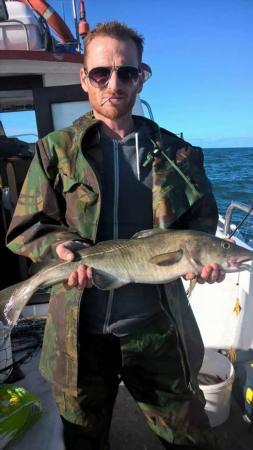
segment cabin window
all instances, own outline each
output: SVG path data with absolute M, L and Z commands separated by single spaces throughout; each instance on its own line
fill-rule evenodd
M 90 105 L 88 101 L 75 101 L 73 102 L 68 102 L 52 103 L 51 107 L 52 111 L 53 125 L 55 130 L 69 126 L 78 118 L 87 112 L 91 109 Z
M 19 139 L 28 143 L 32 143 L 36 142 L 38 138 L 36 120 L 35 113 L 32 109 L 32 111 L 5 112 L 0 113 L 0 119 L 1 123 L 0 128 L 0 136 L 5 136 L 9 138 L 15 138 Z

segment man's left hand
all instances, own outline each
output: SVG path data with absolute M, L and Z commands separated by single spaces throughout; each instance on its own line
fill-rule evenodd
M 215 263 L 211 264 L 210 264 L 203 266 L 201 273 L 197 275 L 194 273 L 187 273 L 184 277 L 185 280 L 192 280 L 196 279 L 197 283 L 203 284 L 206 282 L 210 284 L 211 284 L 215 282 L 221 283 L 225 278 L 225 272 Z

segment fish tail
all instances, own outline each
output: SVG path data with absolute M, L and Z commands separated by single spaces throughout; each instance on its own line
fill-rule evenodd
M 196 279 L 192 279 L 194 280 L 190 280 L 190 284 L 189 287 L 186 292 L 188 298 L 190 298 L 194 289 L 196 285 L 197 281 Z
M 0 291 L 0 318 L 2 321 L 4 310 L 5 308 L 8 303 L 9 300 L 12 296 L 15 290 L 18 286 L 18 285 L 22 283 L 17 283 L 17 284 L 10 286 Z
M 0 291 L 0 319 L 3 323 L 3 324 L 12 328 L 16 324 L 22 310 L 33 294 L 36 291 L 31 284 L 28 280 L 20 282 L 4 289 Z

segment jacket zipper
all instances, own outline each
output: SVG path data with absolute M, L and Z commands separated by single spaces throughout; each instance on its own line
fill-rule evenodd
M 117 140 L 113 140 L 113 144 L 114 164 L 114 204 L 113 211 L 114 209 L 113 220 L 113 239 L 118 239 L 118 213 L 119 193 L 119 156 L 118 152 L 119 148 L 119 143 Z
M 113 151 L 114 173 L 114 192 L 113 215 L 113 239 L 118 239 L 118 216 L 119 196 L 119 153 L 118 155 L 119 147 L 119 143 L 117 140 L 113 140 Z M 108 332 L 109 327 L 109 323 L 113 304 L 114 294 L 114 290 L 109 290 L 108 302 L 106 312 L 105 320 L 103 328 L 103 333 Z

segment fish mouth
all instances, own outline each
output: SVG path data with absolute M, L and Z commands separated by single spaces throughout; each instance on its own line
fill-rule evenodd
M 253 256 L 249 257 L 250 256 L 244 257 L 246 256 L 242 257 L 241 257 L 229 260 L 228 262 L 227 260 L 227 267 L 228 271 L 239 271 L 248 270 L 249 272 L 253 272 L 253 268 L 252 263 L 248 264 L 245 264 L 249 261 L 252 261 Z

